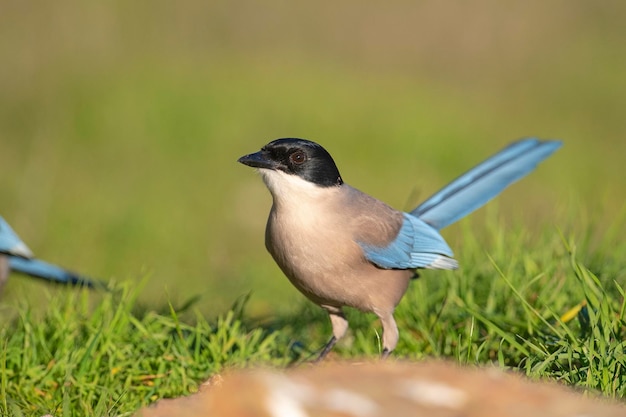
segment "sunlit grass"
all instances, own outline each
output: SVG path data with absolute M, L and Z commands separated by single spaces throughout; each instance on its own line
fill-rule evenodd
M 227 367 L 242 367 L 250 364 L 285 365 L 289 360 L 289 342 L 277 333 L 247 326 L 242 321 L 240 304 L 210 324 L 200 315 L 193 316 L 193 320 L 182 321 L 173 308 L 164 314 L 143 310 L 135 301 L 140 292 L 128 283 L 101 297 L 93 309 L 89 298 L 96 296 L 86 291 L 78 293 L 70 292 L 52 298 L 43 318 L 37 318 L 28 306 L 23 305 L 12 323 L 4 323 L 0 331 L 2 350 L 0 357 L 0 415 L 26 415 L 85 416 L 127 415 L 139 406 L 163 397 L 172 397 L 195 391 L 203 380 Z
M 45 312 L 35 312 L 25 303 L 19 304 L 12 319 L 1 326 L 2 353 L 0 357 L 0 414 L 13 416 L 53 414 L 59 416 L 101 415 L 124 415 L 159 398 L 176 396 L 194 392 L 202 381 L 225 368 L 264 365 L 283 367 L 312 359 L 331 333 L 325 312 L 301 298 L 275 301 L 295 303 L 295 313 L 254 318 L 244 311 L 248 298 L 241 298 L 231 310 L 215 319 L 206 320 L 197 308 L 197 299 L 179 307 L 166 305 L 158 312 L 136 301 L 142 289 L 127 281 L 109 293 L 63 291 L 50 295 Z M 470 365 L 496 364 L 537 379 L 553 378 L 567 385 L 621 399 L 626 395 L 626 358 L 623 345 L 626 331 L 623 269 L 615 275 L 610 265 L 622 254 L 606 261 L 606 267 L 591 272 L 579 250 L 575 235 L 565 236 L 555 228 L 547 228 L 538 237 L 524 232 L 522 228 L 510 228 L 501 234 L 495 226 L 483 241 L 474 238 L 468 226 L 462 228 L 463 243 L 457 254 L 462 267 L 456 272 L 426 271 L 413 283 L 396 312 L 401 338 L 393 357 L 416 360 L 435 357 Z M 374 316 L 348 310 L 352 330 L 334 351 L 330 358 L 377 357 L 380 353 L 380 327 Z

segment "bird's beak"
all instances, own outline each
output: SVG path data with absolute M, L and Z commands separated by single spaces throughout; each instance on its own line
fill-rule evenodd
M 261 151 L 254 153 L 243 156 L 238 159 L 238 162 L 248 166 L 256 168 L 275 169 L 277 164 L 272 160 L 268 156 L 265 152 Z

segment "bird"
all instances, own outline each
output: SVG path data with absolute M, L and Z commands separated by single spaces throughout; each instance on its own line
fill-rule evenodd
M 298 138 L 283 138 L 270 141 L 260 151 L 242 156 L 237 161 L 258 170 L 273 199 L 265 231 L 265 246 L 286 277 L 301 293 L 328 313 L 332 328 L 332 336 L 322 349 L 316 361 L 322 360 L 345 334 L 349 326 L 343 307 L 351 307 L 361 311 L 374 313 L 379 319 L 383 329 L 381 357 L 387 358 L 397 345 L 399 333 L 394 317 L 394 311 L 418 269 L 434 269 L 453 270 L 458 268 L 453 251 L 438 231 L 457 221 L 485 204 L 512 183 L 526 175 L 561 146 L 562 141 L 527 138 L 514 142 L 454 180 L 409 212 L 400 211 L 344 182 L 335 162 L 327 150 L 315 142 Z
M 53 282 L 90 288 L 105 287 L 104 283 L 99 282 L 90 278 L 72 272 L 58 266 L 35 258 L 33 253 L 14 231 L 2 216 L 0 216 L 0 294 L 7 281 L 10 273 L 12 271 Z

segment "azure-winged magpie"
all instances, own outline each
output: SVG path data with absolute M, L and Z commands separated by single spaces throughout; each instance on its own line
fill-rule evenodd
M 513 143 L 453 181 L 410 212 L 402 212 L 344 183 L 334 160 L 322 146 L 311 141 L 294 138 L 285 138 L 271 141 L 258 152 L 240 157 L 239 162 L 258 169 L 273 198 L 265 235 L 266 247 L 292 284 L 307 297 L 328 311 L 334 334 L 320 354 L 318 360 L 324 358 L 349 327 L 342 308 L 347 306 L 374 313 L 380 318 L 383 329 L 383 358 L 393 351 L 398 341 L 398 332 L 393 313 L 417 268 L 456 269 L 458 265 L 452 251 L 438 231 L 444 227 L 455 222 L 485 204 L 509 185 L 527 174 L 562 145 L 561 141 L 542 141 L 534 138 L 524 139 Z

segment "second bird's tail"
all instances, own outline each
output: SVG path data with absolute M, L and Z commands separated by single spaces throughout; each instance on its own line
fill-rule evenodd
M 91 288 L 98 288 L 103 289 L 107 286 L 102 282 L 85 277 L 64 269 L 55 265 L 36 259 L 27 259 L 16 257 L 10 257 L 9 262 L 10 268 L 14 271 L 34 277 L 61 284 L 66 284 Z

